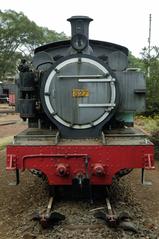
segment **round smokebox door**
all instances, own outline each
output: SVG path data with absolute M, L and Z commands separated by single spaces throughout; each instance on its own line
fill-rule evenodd
M 85 128 L 89 128 L 97 125 L 107 118 L 110 113 L 115 106 L 116 95 L 115 80 L 104 66 L 95 60 L 85 57 L 80 58 L 72 58 L 64 61 L 58 65 L 52 71 L 48 77 L 45 84 L 44 91 L 44 95 L 45 105 L 49 114 L 50 118 L 53 118 L 63 125 L 74 128 L 80 129 Z

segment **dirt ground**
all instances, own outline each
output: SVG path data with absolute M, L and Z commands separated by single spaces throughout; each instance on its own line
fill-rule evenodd
M 8 114 L 4 115 L 0 115 L 0 147 L 2 147 L 7 143 L 11 142 L 13 140 L 13 136 L 19 133 L 25 129 L 26 129 L 27 126 L 25 122 L 24 122 L 20 119 L 18 114 Z M 3 124 L 7 123 L 6 124 L 6 125 Z
M 0 123 L 7 121 L 11 121 L 15 120 L 16 124 L 1 126 L 0 124 L 0 145 L 3 146 L 0 155 L 0 239 L 7 239 L 22 238 L 27 239 L 36 238 L 40 239 L 47 238 L 55 238 L 59 239 L 64 238 L 89 238 L 111 238 L 115 239 L 120 238 L 126 239 L 130 238 L 153 239 L 159 239 L 159 161 L 156 161 L 156 170 L 152 171 L 146 171 L 146 179 L 152 181 L 152 186 L 145 186 L 141 185 L 140 178 L 141 178 L 139 170 L 134 170 L 130 175 L 125 177 L 124 182 L 126 190 L 123 194 L 127 194 L 128 200 L 120 202 L 120 205 L 124 205 L 129 208 L 131 214 L 131 210 L 136 224 L 139 223 L 139 227 L 142 227 L 142 233 L 136 234 L 126 233 L 119 230 L 115 231 L 109 228 L 105 225 L 101 224 L 88 213 L 90 209 L 100 206 L 100 203 L 90 206 L 88 202 L 69 202 L 60 201 L 55 203 L 55 207 L 61 212 L 66 214 L 67 220 L 60 226 L 46 230 L 42 230 L 40 226 L 35 222 L 32 221 L 32 216 L 35 209 L 41 209 L 46 206 L 48 198 L 48 192 L 45 183 L 28 172 L 21 173 L 21 182 L 19 186 L 13 187 L 8 185 L 9 181 L 13 180 L 13 175 L 6 174 L 5 167 L 5 151 L 4 144 L 10 142 L 13 136 L 26 128 L 26 124 L 19 120 L 19 116 L 15 114 L 4 116 L 0 115 Z M 80 229 L 79 225 L 85 225 L 84 229 Z M 74 229 L 71 229 L 70 225 L 72 225 Z M 96 227 L 92 226 L 95 222 Z M 127 203 L 127 201 L 132 203 Z

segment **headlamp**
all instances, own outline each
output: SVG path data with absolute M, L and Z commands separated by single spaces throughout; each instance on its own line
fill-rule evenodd
M 72 38 L 71 40 L 71 44 L 74 49 L 80 52 L 85 49 L 88 45 L 88 40 L 86 36 L 82 34 L 75 34 Z

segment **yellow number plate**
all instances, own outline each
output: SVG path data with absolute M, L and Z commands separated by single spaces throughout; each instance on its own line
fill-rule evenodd
M 73 89 L 72 94 L 73 97 L 88 97 L 89 96 L 89 92 L 88 89 Z

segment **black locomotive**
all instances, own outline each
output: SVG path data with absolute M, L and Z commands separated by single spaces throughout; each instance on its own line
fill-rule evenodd
M 61 136 L 67 138 L 91 138 L 99 137 L 104 130 L 128 126 L 133 126 L 133 117 L 135 112 L 143 112 L 145 108 L 145 91 L 146 87 L 143 75 L 140 71 L 128 68 L 128 49 L 122 46 L 116 44 L 94 40 L 89 40 L 89 24 L 93 19 L 83 16 L 75 16 L 68 19 L 71 24 L 72 30 L 71 40 L 56 42 L 42 46 L 36 49 L 32 62 L 33 70 L 29 69 L 24 59 L 19 67 L 20 74 L 17 83 L 17 110 L 23 119 L 28 119 L 29 128 L 46 128 L 59 131 Z
M 16 170 L 16 183 L 19 183 L 19 170 L 32 169 L 47 178 L 49 185 L 57 186 L 62 185 L 72 185 L 75 179 L 81 185 L 85 180 L 91 185 L 110 185 L 115 177 L 120 177 L 130 172 L 134 168 L 142 168 L 142 182 L 144 169 L 154 169 L 154 149 L 153 145 L 145 136 L 141 131 L 133 127 L 133 118 L 135 113 L 144 111 L 145 107 L 145 93 L 146 87 L 144 78 L 142 72 L 138 69 L 128 69 L 128 49 L 122 46 L 111 43 L 93 40 L 89 40 L 88 31 L 91 18 L 82 16 L 75 16 L 68 19 L 72 27 L 72 33 L 71 40 L 67 40 L 44 45 L 35 50 L 32 62 L 33 68 L 32 70 L 23 58 L 19 68 L 20 73 L 17 82 L 17 89 L 16 108 L 20 115 L 24 120 L 28 119 L 28 129 L 14 137 L 14 141 L 12 145 L 7 145 L 7 170 Z

